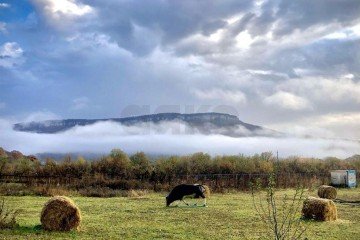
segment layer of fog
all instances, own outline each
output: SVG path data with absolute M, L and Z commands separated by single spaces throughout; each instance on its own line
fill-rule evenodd
M 348 157 L 360 153 L 360 143 L 355 141 L 314 138 L 286 137 L 281 138 L 267 137 L 247 137 L 235 138 L 216 134 L 204 135 L 182 123 L 142 124 L 135 126 L 125 126 L 112 122 L 100 122 L 92 125 L 80 127 L 76 127 L 64 132 L 55 134 L 42 134 L 22 132 L 17 132 L 12 129 L 13 122 L 1 119 L 0 122 L 0 146 L 7 150 L 18 150 L 26 154 L 33 154 L 46 152 L 57 153 L 72 153 L 76 152 L 95 153 L 108 153 L 114 148 L 119 148 L 129 153 L 140 151 L 153 154 L 188 154 L 201 151 L 212 155 L 233 154 L 242 154 L 251 155 L 257 153 L 270 151 L 274 153 L 279 152 L 280 157 L 293 156 L 316 157 L 322 157 L 332 156 L 343 158 Z

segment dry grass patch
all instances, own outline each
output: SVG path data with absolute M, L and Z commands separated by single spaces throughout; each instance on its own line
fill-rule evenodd
M 127 191 L 127 197 L 130 198 L 145 198 L 146 195 L 148 195 L 149 191 L 145 189 L 143 190 L 131 190 Z

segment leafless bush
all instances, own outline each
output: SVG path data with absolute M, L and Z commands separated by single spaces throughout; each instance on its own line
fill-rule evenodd
M 304 187 L 297 187 L 294 194 L 291 196 L 285 195 L 280 198 L 276 198 L 274 177 L 270 176 L 265 195 L 259 191 L 259 185 L 252 186 L 252 193 L 253 205 L 261 222 L 264 224 L 266 231 L 262 239 L 289 240 L 293 240 L 302 239 L 306 229 L 302 223 L 300 215 L 304 192 Z
M 16 223 L 16 218 L 19 212 L 19 210 L 12 210 L 6 207 L 4 198 L 3 197 L 0 201 L 1 201 L 0 206 L 0 229 L 12 229 L 18 226 L 17 221 Z

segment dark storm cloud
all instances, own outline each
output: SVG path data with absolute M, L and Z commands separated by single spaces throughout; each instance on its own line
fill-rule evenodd
M 94 1 L 89 1 L 90 5 L 97 9 L 99 17 L 103 20 L 97 24 L 100 30 L 107 33 L 124 48 L 136 54 L 141 55 L 148 54 L 159 44 L 168 45 L 196 33 L 203 33 L 207 35 L 227 25 L 224 19 L 233 15 L 244 12 L 250 9 L 252 5 L 252 1 L 208 1 L 162 1 L 158 0 L 154 1 Z M 143 28 L 145 32 L 151 32 L 149 35 L 145 36 L 137 31 L 136 26 Z M 155 40 L 158 36 L 162 37 L 157 41 Z
M 324 25 L 328 25 L 332 23 L 339 23 L 342 27 L 352 23 L 360 18 L 360 5 L 359 1 L 355 0 L 344 1 L 340 0 L 325 0 L 309 1 L 305 0 L 293 1 L 288 1 L 284 0 L 279 3 L 276 15 L 276 19 L 280 19 L 280 24 L 275 31 L 275 35 L 279 37 L 289 34 L 298 29 L 300 30 L 304 30 L 312 26 L 319 24 Z
M 359 56 L 360 50 L 360 39 L 356 39 L 352 40 L 324 40 L 310 46 L 301 50 L 301 53 L 306 62 L 305 64 L 315 70 L 323 70 L 325 74 L 330 75 L 335 75 L 340 72 L 348 72 L 358 74 L 360 74 L 360 60 Z
M 274 52 L 265 58 L 257 62 L 264 67 L 277 71 L 287 73 L 291 77 L 298 77 L 293 70 L 299 68 L 310 70 L 319 75 L 328 76 L 337 76 L 348 73 L 359 74 L 360 68 L 359 69 L 360 60 L 358 54 L 360 51 L 360 39 L 342 40 L 336 40 L 325 39 L 299 47 L 293 47 L 279 50 Z
M 227 22 L 223 20 L 214 20 L 216 21 L 211 21 L 205 24 L 204 25 L 202 29 L 202 33 L 207 36 L 226 26 L 227 24 Z
M 276 12 L 276 1 L 268 1 L 264 3 L 263 3 L 261 7 L 261 12 L 258 16 L 254 17 L 249 25 L 249 33 L 254 36 L 265 34 L 270 30 L 274 23 L 277 19 L 275 16 Z

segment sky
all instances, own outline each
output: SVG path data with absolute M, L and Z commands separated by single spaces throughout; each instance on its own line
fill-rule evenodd
M 273 0 L 243 1 L 235 0 L 193 1 L 154 0 L 150 1 L 126 0 L 0 0 L 0 123 L 52 119 L 121 117 L 162 112 L 194 113 L 199 112 L 224 112 L 237 115 L 242 121 L 301 136 L 308 135 L 329 139 L 360 140 L 360 0 L 326 0 L 306 1 Z

